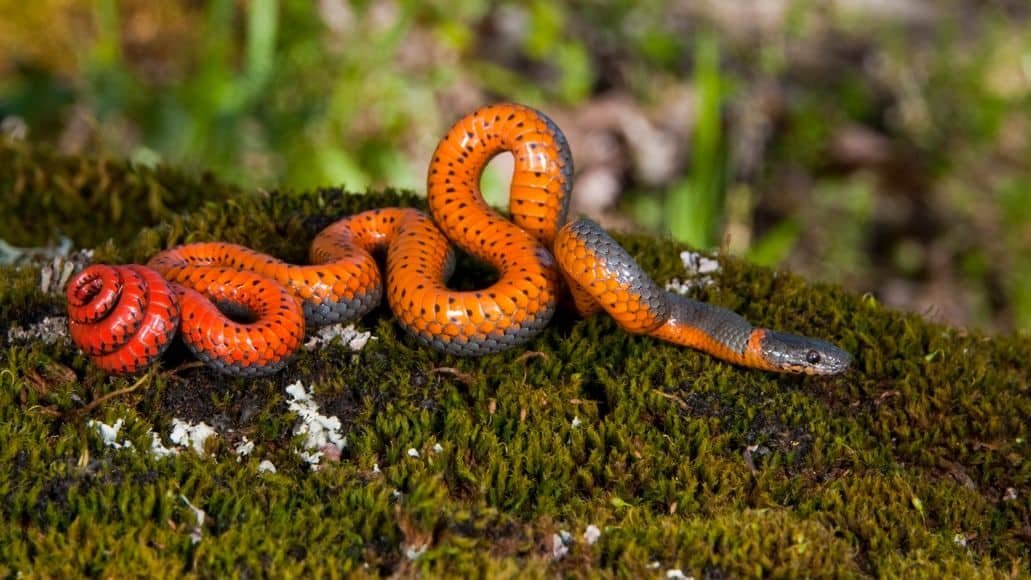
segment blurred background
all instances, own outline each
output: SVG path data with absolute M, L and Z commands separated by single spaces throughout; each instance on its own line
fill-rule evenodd
M 1031 4 L 1024 0 L 710 0 L 518 1 L 187 0 L 156 2 L 141 0 L 0 0 L 0 130 L 4 138 L 49 144 L 66 153 L 127 157 L 140 164 L 167 163 L 215 174 L 249 189 L 308 188 L 341 184 L 356 192 L 388 186 L 424 190 L 424 171 L 436 142 L 455 119 L 488 101 L 515 100 L 543 109 L 568 133 L 576 164 L 575 211 L 592 215 L 611 228 L 665 235 L 875 295 L 880 301 L 953 324 L 996 331 L 1031 330 Z M 503 202 L 509 164 L 493 162 L 483 181 L 492 203 Z

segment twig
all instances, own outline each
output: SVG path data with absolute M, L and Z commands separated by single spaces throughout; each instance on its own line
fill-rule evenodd
M 529 360 L 533 358 L 539 358 L 546 361 L 550 358 L 547 353 L 540 351 L 527 351 L 515 359 L 519 362 L 524 362 Z
M 687 410 L 690 408 L 686 401 L 685 401 L 679 396 L 664 392 L 657 389 L 652 389 L 655 393 L 663 397 L 676 402 L 679 407 L 683 410 Z
M 190 369 L 195 368 L 206 366 L 204 362 L 198 361 L 192 361 L 167 370 L 162 372 L 160 376 L 166 377 L 173 376 L 177 377 L 179 372 Z
M 450 367 L 440 367 L 429 370 L 430 374 L 444 374 L 452 376 L 464 384 L 469 385 L 473 383 L 476 378 L 472 375 L 461 371 L 456 368 Z
M 87 413 L 110 400 L 117 397 L 130 393 L 134 391 L 143 385 L 144 381 L 150 377 L 149 372 L 140 377 L 133 385 L 104 395 L 94 400 L 82 407 L 65 413 L 65 419 L 73 418 Z

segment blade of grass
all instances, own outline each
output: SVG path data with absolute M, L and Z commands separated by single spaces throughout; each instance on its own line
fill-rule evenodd
M 278 15 L 277 2 L 273 0 L 251 0 L 248 13 L 245 63 L 246 67 L 245 72 L 249 87 L 249 97 L 252 98 L 261 91 L 272 73 L 274 61 L 278 23 Z
M 722 125 L 723 80 L 719 68 L 719 45 L 714 37 L 706 35 L 699 38 L 696 46 L 694 83 L 698 93 L 698 115 L 693 137 L 691 171 L 688 177 L 678 183 L 671 189 L 667 198 L 669 229 L 674 238 L 691 244 L 697 247 L 709 248 L 715 245 L 717 226 L 722 217 L 724 164 Z
M 95 65 L 107 68 L 118 66 L 122 63 L 122 55 L 120 37 L 120 15 L 118 4 L 115 0 L 98 0 L 95 4 L 95 15 L 97 26 L 97 39 L 91 51 L 91 59 Z

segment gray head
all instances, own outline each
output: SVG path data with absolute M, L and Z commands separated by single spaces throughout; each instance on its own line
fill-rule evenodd
M 830 375 L 844 373 L 849 367 L 853 358 L 849 353 L 825 341 L 776 331 L 766 330 L 761 343 L 762 356 L 777 371 L 815 375 Z

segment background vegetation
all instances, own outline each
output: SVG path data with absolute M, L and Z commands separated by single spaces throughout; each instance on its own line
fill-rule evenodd
M 511 98 L 545 109 L 568 132 L 578 165 L 578 210 L 599 216 L 610 226 L 669 234 L 698 246 L 717 246 L 762 264 L 781 265 L 953 323 L 1004 330 L 1031 328 L 1031 68 L 1028 4 L 1024 2 L 815 0 L 739 3 L 683 0 L 530 2 L 284 1 L 147 2 L 140 0 L 0 0 L 0 117 L 6 138 L 52 143 L 64 152 L 99 152 L 150 165 L 162 162 L 211 171 L 245 189 L 343 184 L 354 190 L 387 186 L 422 189 L 424 168 L 436 141 L 453 119 L 484 102 Z M 505 167 L 499 162 L 485 180 L 493 200 L 503 198 Z M 57 237 L 58 231 L 36 231 L 37 238 Z
M 418 188 L 434 144 L 451 120 L 484 102 L 513 98 L 546 109 L 569 134 L 578 164 L 577 207 L 616 227 L 658 232 L 876 294 L 880 299 L 722 256 L 715 284 L 696 293 L 762 324 L 830 339 L 857 355 L 852 372 L 819 380 L 742 370 L 697 353 L 618 332 L 610 319 L 560 316 L 528 349 L 477 359 L 454 359 L 417 346 L 381 311 L 360 323 L 376 336 L 358 355 L 339 342 L 301 355 L 283 373 L 258 380 L 226 379 L 196 364 L 178 346 L 142 377 L 107 377 L 92 367 L 66 337 L 58 273 L 91 255 L 0 266 L 0 576 L 255 575 L 530 576 L 592 574 L 711 578 L 753 576 L 1026 577 L 1031 543 L 1031 337 L 1012 335 L 989 338 L 884 307 L 899 304 L 954 322 L 1005 330 L 1028 325 L 1031 67 L 1024 2 L 711 1 L 575 2 L 191 2 L 0 0 L 0 241 L 0 259 L 67 238 L 100 261 L 142 261 L 167 244 L 226 238 L 293 260 L 304 259 L 307 241 L 332 219 L 371 207 L 421 201 L 392 191 L 355 196 L 311 186 Z M 329 448 L 318 472 L 303 457 L 302 417 L 284 388 L 300 380 L 321 412 L 337 418 L 346 444 Z M 684 275 L 679 242 L 625 234 L 618 237 L 660 282 Z M 210 423 L 217 433 L 200 452 L 167 454 L 176 420 Z M 505 189 L 501 162 L 485 180 L 495 201 Z M 106 443 L 95 421 L 123 427 Z M 464 261 L 459 284 L 472 284 L 478 271 Z

